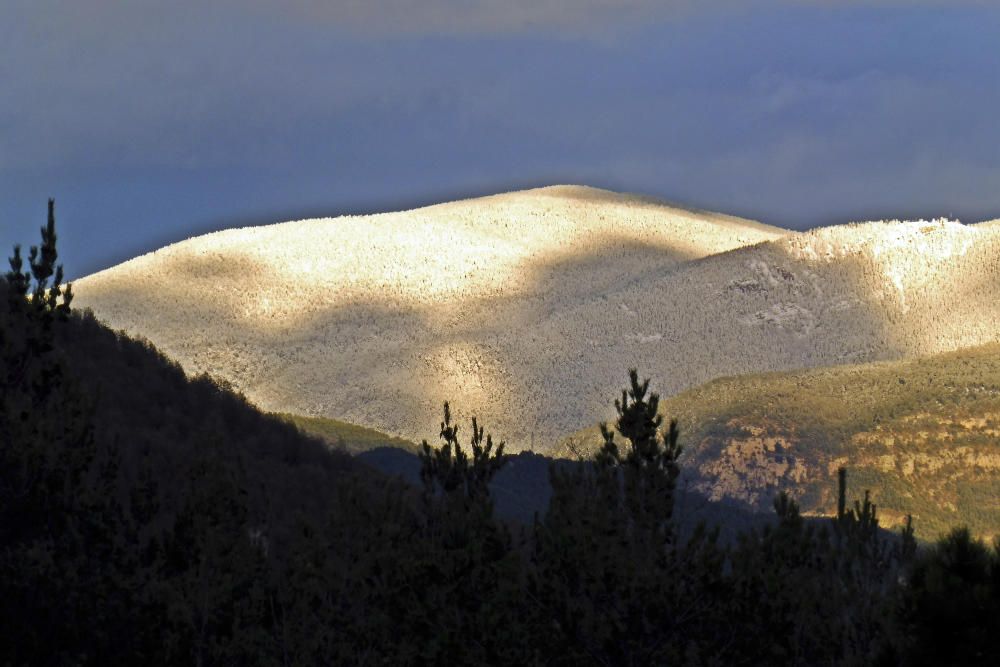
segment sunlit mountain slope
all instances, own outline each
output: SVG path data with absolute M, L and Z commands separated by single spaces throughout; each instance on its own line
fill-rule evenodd
M 676 392 L 719 376 L 937 352 L 994 340 L 998 329 L 1000 228 L 944 222 L 854 224 L 799 234 L 732 217 L 676 208 L 653 200 L 587 188 L 562 186 L 463 201 L 398 213 L 304 221 L 221 232 L 178 243 L 77 282 L 78 301 L 113 326 L 146 336 L 190 371 L 207 371 L 225 378 L 266 409 L 339 418 L 418 441 L 440 420 L 440 403 L 451 399 L 460 417 L 473 411 L 514 449 L 548 450 L 562 436 L 601 417 L 630 365 L 657 379 L 665 393 Z
M 662 412 L 680 423 L 686 485 L 716 500 L 735 501 L 761 511 L 770 511 L 772 499 L 782 490 L 788 491 L 810 512 L 832 514 L 836 509 L 835 482 L 837 468 L 847 466 L 854 490 L 871 489 L 887 526 L 913 513 L 918 536 L 934 538 L 954 525 L 967 524 L 977 535 L 994 535 L 1000 522 L 1000 345 L 992 344 L 920 358 L 721 378 L 661 401 Z M 599 432 L 593 427 L 567 438 L 554 453 L 565 456 L 591 453 L 600 443 Z

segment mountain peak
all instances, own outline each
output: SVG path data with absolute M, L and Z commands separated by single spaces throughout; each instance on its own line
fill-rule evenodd
M 648 198 L 581 186 L 562 185 L 445 203 L 409 211 L 292 222 L 218 232 L 184 241 L 76 282 L 77 301 L 113 327 L 146 337 L 190 372 L 209 372 L 225 378 L 265 409 L 343 419 L 415 441 L 434 436 L 441 403 L 451 401 L 458 419 L 472 412 L 512 449 L 554 447 L 559 437 L 608 414 L 608 399 L 617 393 L 626 368 L 639 367 L 665 396 L 723 375 L 905 357 L 993 341 L 1000 330 L 1000 302 L 980 286 L 1000 284 L 1000 227 L 966 227 L 951 221 L 884 222 L 844 225 L 797 233 L 730 216 L 677 207 Z

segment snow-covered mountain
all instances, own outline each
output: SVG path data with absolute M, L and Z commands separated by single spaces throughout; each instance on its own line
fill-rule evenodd
M 77 281 L 77 302 L 113 327 L 146 337 L 190 372 L 207 372 L 228 380 L 264 409 L 336 417 L 412 439 L 435 438 L 443 401 L 450 400 L 459 417 L 473 413 L 512 449 L 549 450 L 562 436 L 609 415 L 609 403 L 623 385 L 626 369 L 635 366 L 669 394 L 724 375 L 913 356 L 979 344 L 1000 338 L 1000 226 L 942 221 L 851 224 L 797 233 L 730 216 L 675 207 L 652 199 L 577 186 L 557 186 L 437 205 L 410 211 L 292 222 L 218 232 L 180 242 Z

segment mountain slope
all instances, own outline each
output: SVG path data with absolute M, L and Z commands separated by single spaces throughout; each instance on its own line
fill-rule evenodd
M 277 414 L 281 419 L 295 425 L 304 434 L 322 440 L 331 448 L 355 455 L 373 450 L 390 448 L 413 454 L 420 452 L 420 446 L 416 443 L 391 436 L 372 429 L 329 418 L 319 417 L 309 417 L 292 414 Z
M 784 231 L 737 218 L 679 209 L 647 199 L 587 188 L 553 187 L 381 215 L 307 221 L 221 232 L 176 244 L 76 282 L 77 302 L 111 325 L 147 337 L 191 372 L 207 371 L 225 378 L 267 409 L 342 418 L 419 441 L 437 422 L 442 401 L 452 399 L 458 409 L 476 409 L 498 427 L 503 414 L 509 438 L 523 440 L 507 402 L 518 387 L 503 379 L 502 359 L 524 354 L 521 331 L 573 304 L 646 275 L 668 272 L 689 259 L 777 237 Z
M 514 451 L 525 448 L 542 451 L 602 414 L 626 367 L 637 366 L 669 395 L 723 375 L 912 356 L 994 341 L 1000 324 L 993 286 L 999 284 L 1000 229 L 943 222 L 850 225 L 798 234 L 727 216 L 675 208 L 652 200 L 580 187 L 555 187 L 439 205 L 408 212 L 297 222 L 216 233 L 179 243 L 77 282 L 77 302 L 114 327 L 144 335 L 191 372 L 204 371 L 226 378 L 264 409 L 343 419 L 417 442 L 437 423 L 442 401 L 451 400 L 459 420 L 473 412 Z
M 909 360 L 836 366 L 799 371 L 721 378 L 661 401 L 662 413 L 678 420 L 685 451 L 683 461 L 689 486 L 713 499 L 734 501 L 761 511 L 770 511 L 772 498 L 782 489 L 798 498 L 807 512 L 834 514 L 836 468 L 847 466 L 853 489 L 871 489 L 886 526 L 900 521 L 908 513 L 913 513 L 918 536 L 934 538 L 955 525 L 966 524 L 978 535 L 993 536 L 1000 520 L 1000 344 L 989 345 Z M 596 426 L 565 439 L 556 455 L 586 454 L 600 444 Z

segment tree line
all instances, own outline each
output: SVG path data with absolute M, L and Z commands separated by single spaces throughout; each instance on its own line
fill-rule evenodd
M 103 328 L 90 314 L 73 311 L 58 259 L 52 202 L 41 242 L 25 257 L 15 248 L 0 294 L 0 664 L 503 665 L 986 664 L 1000 647 L 1000 553 L 959 528 L 929 547 L 917 548 L 910 524 L 897 536 L 880 529 L 876 507 L 867 494 L 849 506 L 846 471 L 839 474 L 839 508 L 833 518 L 804 517 L 788 495 L 776 497 L 772 523 L 743 530 L 732 540 L 720 540 L 717 525 L 685 526 L 674 508 L 682 447 L 677 423 L 663 423 L 657 396 L 633 369 L 615 406 L 616 420 L 602 427 L 603 447 L 584 465 L 551 467 L 552 498 L 548 510 L 526 525 L 497 520 L 488 484 L 509 458 L 474 419 L 466 434 L 445 407 L 437 444 L 422 443 L 420 486 L 385 476 L 254 408 L 227 387 L 208 377 L 190 378 L 149 344 Z

